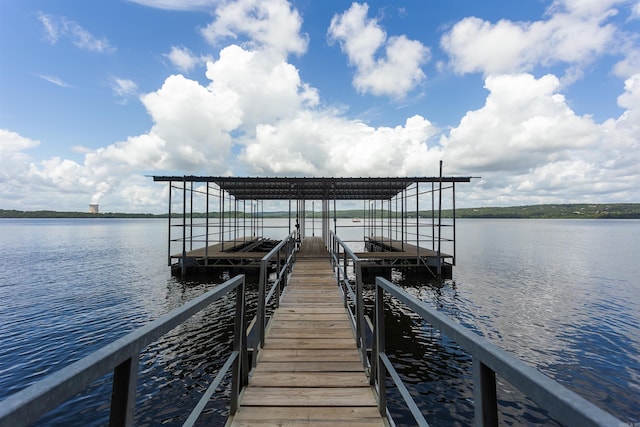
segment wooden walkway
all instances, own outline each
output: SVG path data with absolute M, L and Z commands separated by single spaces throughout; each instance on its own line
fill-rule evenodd
M 285 426 L 303 425 L 308 426 L 385 426 L 384 422 L 377 410 L 377 403 L 361 363 L 340 291 L 337 286 L 326 250 L 320 239 L 313 238 L 304 240 L 280 306 L 272 319 L 265 343 L 247 388 L 241 397 L 240 408 L 231 421 L 230 426 L 270 425 Z

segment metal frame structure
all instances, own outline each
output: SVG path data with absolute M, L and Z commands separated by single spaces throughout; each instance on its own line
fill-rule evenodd
M 248 266 L 243 258 L 233 258 L 210 261 L 208 255 L 214 244 L 222 252 L 238 245 L 262 240 L 268 237 L 269 230 L 264 223 L 264 201 L 288 201 L 288 234 L 297 231 L 299 240 L 307 235 L 307 202 L 312 202 L 311 229 L 315 233 L 315 200 L 320 202 L 320 219 L 322 238 L 328 248 L 331 231 L 339 235 L 337 220 L 337 202 L 362 200 L 364 223 L 355 227 L 362 227 L 363 233 L 362 240 L 369 251 L 386 251 L 411 250 L 416 255 L 409 264 L 418 268 L 434 269 L 439 277 L 443 263 L 455 266 L 455 183 L 470 183 L 471 177 L 443 177 L 441 163 L 439 177 L 362 177 L 358 178 L 334 177 L 220 177 L 194 176 L 153 176 L 155 182 L 169 182 L 168 264 L 177 259 L 183 274 L 188 266 L 196 262 L 196 258 L 189 253 L 197 248 L 205 249 L 198 254 L 202 263 L 225 267 Z M 453 218 L 442 221 L 443 196 L 446 192 Z M 430 247 L 434 254 L 429 262 L 425 261 L 420 249 Z M 403 266 L 396 260 L 377 262 L 382 266 Z M 183 205 L 177 211 L 172 208 L 176 202 Z M 426 212 L 431 212 L 426 218 L 420 217 Z M 203 200 L 194 202 L 194 195 Z
M 0 406 L 0 427 L 10 427 L 25 426 L 37 421 L 40 417 L 83 390 L 94 381 L 109 372 L 113 372 L 113 380 L 109 426 L 133 426 L 137 386 L 139 354 L 150 344 L 210 305 L 235 290 L 235 310 L 234 337 L 230 354 L 215 378 L 192 411 L 184 425 L 193 426 L 209 400 L 228 372 L 232 370 L 232 386 L 230 410 L 232 414 L 238 409 L 240 391 L 248 382 L 249 365 L 247 350 L 247 330 L 245 292 L 245 275 L 238 275 L 212 290 L 198 297 L 152 322 L 85 357 L 4 400 Z
M 141 328 L 106 346 L 2 401 L 0 407 L 0 427 L 14 427 L 28 425 L 86 388 L 94 381 L 109 372 L 113 372 L 113 381 L 109 425 L 114 426 L 132 426 L 134 419 L 139 355 L 147 346 L 210 305 L 235 290 L 235 316 L 233 342 L 227 360 L 185 421 L 184 426 L 193 426 L 228 372 L 232 372 L 230 407 L 230 414 L 234 414 L 239 405 L 239 397 L 242 390 L 248 383 L 249 372 L 255 365 L 258 353 L 263 345 L 268 321 L 279 302 L 294 262 L 297 246 L 295 231 L 282 241 L 260 260 L 260 278 L 258 291 L 257 312 L 253 320 L 248 322 L 246 316 L 247 306 L 244 275 L 235 276 L 213 289 Z M 275 265 L 275 277 L 269 280 L 268 272 Z
M 400 287 L 381 277 L 375 278 L 374 322 L 364 316 L 362 262 L 337 235 L 331 233 L 330 255 L 337 282 L 344 295 L 344 304 L 348 311 L 362 362 L 369 375 L 370 383 L 377 393 L 379 412 L 393 424 L 392 417 L 388 410 L 386 397 L 387 377 L 391 379 L 414 418 L 417 426 L 429 426 L 422 413 L 386 354 L 384 312 L 384 293 L 396 299 L 455 342 L 472 356 L 472 368 L 474 403 L 474 424 L 478 426 L 498 426 L 499 422 L 496 389 L 496 375 L 502 377 L 545 410 L 556 420 L 570 426 L 618 426 L 624 423 L 585 399 L 466 328 L 409 294 Z
M 498 400 L 496 393 L 496 374 L 502 377 L 545 410 L 557 421 L 570 426 L 622 426 L 623 422 L 537 370 L 514 357 L 475 333 L 459 324 L 385 279 L 378 276 L 375 282 L 375 311 L 374 346 L 372 352 L 371 384 L 376 386 L 380 413 L 386 416 L 386 382 L 388 373 L 416 420 L 416 424 L 422 426 L 428 425 L 422 414 L 386 354 L 384 318 L 384 293 L 389 294 L 455 342 L 472 356 L 472 366 L 474 405 L 474 425 L 479 426 L 499 426 Z

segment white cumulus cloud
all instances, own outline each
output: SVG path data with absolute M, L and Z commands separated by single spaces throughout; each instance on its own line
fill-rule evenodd
M 580 68 L 606 53 L 615 45 L 616 27 L 606 21 L 615 11 L 609 8 L 616 2 L 585 1 L 575 2 L 554 2 L 549 19 L 530 22 L 517 22 L 503 20 L 493 23 L 474 17 L 467 17 L 458 22 L 442 37 L 441 44 L 450 57 L 450 64 L 454 71 L 461 74 L 466 73 L 479 72 L 486 75 L 491 74 L 531 71 L 536 65 L 549 66 L 564 63 L 568 68 L 567 75 L 580 74 Z
M 635 79 L 627 80 L 624 94 L 619 97 L 619 104 L 628 109 L 619 117 L 598 125 L 590 116 L 577 116 L 559 92 L 560 83 L 557 77 L 549 75 L 537 79 L 528 73 L 487 77 L 485 84 L 489 94 L 483 107 L 467 113 L 442 141 L 445 163 L 457 173 L 466 173 L 483 177 L 476 184 L 472 197 L 478 205 L 486 204 L 486 198 L 498 204 L 589 202 L 595 203 L 606 199 L 631 202 L 637 199 L 637 189 L 640 182 L 636 169 L 640 161 L 640 146 L 636 136 L 640 130 L 640 122 L 638 94 L 640 90 Z
M 293 118 L 276 123 L 258 127 L 255 140 L 248 144 L 241 155 L 241 159 L 252 168 L 252 172 L 263 174 L 321 176 L 399 176 L 428 174 L 434 167 L 440 154 L 439 147 L 429 149 L 428 142 L 438 131 L 429 121 L 420 116 L 411 117 L 402 125 L 394 127 L 373 127 L 359 121 L 346 119 L 329 111 L 321 112 L 306 111 Z
M 486 99 L 482 107 L 467 112 L 452 129 L 440 130 L 426 117 L 413 114 L 393 125 L 377 126 L 345 116 L 339 109 L 323 103 L 319 91 L 304 80 L 287 55 L 305 53 L 307 39 L 300 33 L 301 17 L 287 2 L 277 0 L 262 2 L 243 0 L 222 5 L 203 34 L 216 43 L 229 36 L 238 42 L 222 48 L 216 60 L 207 60 L 204 83 L 178 74 L 167 77 L 158 89 L 142 94 L 134 81 L 113 77 L 113 90 L 120 98 L 140 100 L 153 122 L 147 131 L 97 149 L 79 148 L 80 161 L 56 157 L 36 162 L 28 152 L 41 143 L 9 130 L 0 130 L 0 186 L 4 205 L 26 208 L 79 209 L 91 201 L 109 206 L 108 210 L 165 212 L 166 188 L 153 183 L 145 174 L 364 176 L 437 175 L 438 160 L 445 160 L 445 173 L 483 176 L 460 194 L 464 206 L 493 204 L 546 203 L 578 201 L 638 201 L 640 181 L 636 166 L 640 163 L 640 75 L 631 54 L 616 67 L 616 74 L 625 79 L 617 102 L 624 113 L 598 124 L 591 116 L 576 114 L 562 90 L 562 78 L 552 74 L 536 76 L 526 70 L 547 61 L 581 65 L 610 46 L 612 30 L 605 20 L 618 1 L 555 1 L 548 11 L 548 20 L 529 23 L 499 22 L 495 24 L 468 17 L 452 27 L 444 39 L 457 72 L 485 72 Z M 368 18 L 368 6 L 354 3 L 347 11 L 334 17 L 329 32 L 355 67 L 354 85 L 362 92 L 401 98 L 425 79 L 420 67 L 429 59 L 429 49 L 403 36 L 388 37 L 376 19 Z M 191 71 L 202 60 L 185 47 L 173 47 L 167 58 L 182 71 Z M 52 42 L 70 36 L 61 19 L 42 14 L 40 19 Z M 178 3 L 167 0 L 138 0 L 156 7 L 176 8 Z M 540 50 L 546 48 L 551 55 L 546 59 Z M 568 31 L 578 29 L 582 40 Z M 477 54 L 472 48 L 484 50 L 485 56 Z
M 563 95 L 558 93 L 560 83 L 557 77 L 550 75 L 537 79 L 529 74 L 491 76 L 486 79 L 485 87 L 490 92 L 482 109 L 468 112 L 461 120 L 459 126 L 451 130 L 450 135 L 443 140 L 446 147 L 446 157 L 459 168 L 476 172 L 509 171 L 520 174 L 551 161 L 558 161 L 569 156 L 570 150 L 590 147 L 595 144 L 601 132 L 591 118 L 578 116 L 569 108 Z
M 302 19 L 297 10 L 292 8 L 287 0 L 240 0 L 226 3 L 216 9 L 214 21 L 202 30 L 203 36 L 214 45 L 225 39 L 237 40 L 241 37 L 248 37 L 247 46 L 252 48 L 273 50 L 284 56 L 290 53 L 301 55 L 307 50 L 308 38 L 300 33 Z
M 430 58 L 430 50 L 419 41 L 409 39 L 403 35 L 388 38 L 376 19 L 368 17 L 368 4 L 353 3 L 349 9 L 340 15 L 336 15 L 332 18 L 328 33 L 330 40 L 339 42 L 341 48 L 348 58 L 350 63 L 357 69 L 352 83 L 359 92 L 389 96 L 393 98 L 403 98 L 426 78 L 421 68 Z
M 182 46 L 172 46 L 171 51 L 167 54 L 164 55 L 178 70 L 187 73 L 194 69 L 198 65 L 205 63 L 211 58 L 204 56 L 197 56 L 187 48 Z

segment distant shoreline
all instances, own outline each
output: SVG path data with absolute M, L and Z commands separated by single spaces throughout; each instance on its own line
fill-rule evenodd
M 557 204 L 535 205 L 504 207 L 489 207 L 456 209 L 456 218 L 544 219 L 640 219 L 640 203 L 613 203 L 609 204 Z M 167 218 L 169 214 L 129 213 L 104 213 L 70 212 L 46 210 L 25 211 L 0 209 L 0 218 Z M 361 210 L 343 210 L 336 213 L 337 218 L 365 218 L 369 215 Z M 289 213 L 285 212 L 265 212 L 262 217 L 267 218 L 287 218 Z M 225 217 L 244 217 L 243 213 L 226 212 Z M 452 210 L 447 209 L 442 211 L 442 217 L 447 218 L 452 217 Z M 420 217 L 427 218 L 432 216 L 431 211 L 420 211 Z M 204 218 L 205 213 L 194 213 L 193 217 Z M 215 212 L 210 212 L 210 218 L 218 218 L 219 214 Z M 407 213 L 407 217 L 416 217 L 415 211 Z M 321 212 L 315 212 L 315 218 L 321 217 Z M 386 218 L 390 214 L 386 211 L 381 214 Z M 171 215 L 177 218 L 183 216 L 175 213 Z

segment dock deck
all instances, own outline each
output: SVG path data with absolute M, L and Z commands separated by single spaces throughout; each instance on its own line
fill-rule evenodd
M 185 262 L 188 268 L 192 271 L 197 271 L 211 269 L 227 269 L 237 267 L 244 269 L 256 269 L 260 267 L 260 261 L 273 247 L 277 245 L 278 241 L 262 238 L 243 237 L 226 241 L 195 249 L 185 251 L 185 254 L 177 253 L 171 255 L 169 260 L 179 262 L 171 264 L 175 274 L 179 273 L 180 263 Z
M 264 346 L 259 355 L 257 365 L 241 398 L 240 407 L 230 424 L 231 426 L 266 425 L 309 425 L 384 426 L 385 422 L 378 412 L 375 396 L 362 365 L 346 310 L 324 245 L 320 238 L 306 238 L 303 244 L 279 307 L 271 320 Z
M 436 269 L 439 265 L 450 273 L 450 268 L 454 260 L 453 255 L 441 252 L 439 258 L 437 251 L 398 240 L 377 236 L 365 237 L 365 245 L 366 251 L 355 253 L 363 262 L 362 267 L 364 272 L 371 270 L 375 273 L 379 273 L 381 268 L 400 267 L 416 267 L 421 269 L 427 266 Z M 259 239 L 245 237 L 186 251 L 184 255 L 185 263 L 191 271 L 206 270 L 211 268 L 224 269 L 236 268 L 249 269 L 256 269 L 260 267 L 260 260 L 279 242 L 269 239 Z M 316 245 L 317 248 L 306 247 L 305 253 L 300 253 L 298 257 L 328 257 L 325 246 L 320 238 L 306 238 L 306 245 Z M 183 258 L 181 253 L 171 255 L 171 260 L 177 260 L 178 264 L 172 264 L 175 274 L 179 273 L 179 268 Z

